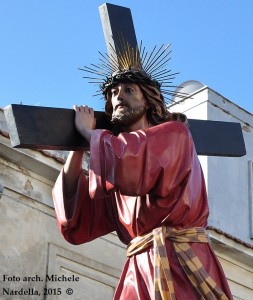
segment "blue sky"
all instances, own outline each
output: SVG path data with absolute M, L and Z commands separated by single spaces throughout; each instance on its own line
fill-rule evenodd
M 78 68 L 88 64 L 98 62 L 98 51 L 106 52 L 102 28 L 98 8 L 104 2 L 95 0 L 1 0 L 0 5 L 0 35 L 1 39 L 0 62 L 0 107 L 4 107 L 9 104 L 20 103 L 31 105 L 71 108 L 73 104 L 86 104 L 93 107 L 97 110 L 103 110 L 104 102 L 97 97 L 92 96 L 97 89 L 82 78 L 83 74 Z M 249 0 L 238 1 L 234 0 L 178 0 L 134 1 L 113 0 L 108 3 L 115 4 L 131 8 L 138 41 L 142 40 L 146 47 L 151 50 L 156 45 L 172 43 L 172 59 L 167 67 L 180 72 L 173 84 L 178 85 L 187 80 L 198 80 L 253 114 L 253 98 L 251 93 L 253 76 L 253 1 Z

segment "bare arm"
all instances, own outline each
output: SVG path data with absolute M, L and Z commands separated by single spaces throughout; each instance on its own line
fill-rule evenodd
M 64 178 L 65 194 L 67 198 L 71 198 L 75 193 L 76 192 L 79 175 L 82 169 L 82 161 L 84 152 L 85 151 L 81 150 L 79 151 L 71 151 L 69 154 L 65 164 L 63 168 L 64 176 Z
M 72 197 L 75 193 L 77 186 L 79 175 L 82 169 L 82 162 L 84 151 L 80 150 L 81 151 L 72 151 L 70 152 L 63 169 L 64 173 L 65 195 L 66 193 L 67 198 Z M 90 143 L 91 134 L 95 126 L 94 110 L 86 106 L 78 106 L 74 105 L 75 115 L 75 125 L 80 134 Z

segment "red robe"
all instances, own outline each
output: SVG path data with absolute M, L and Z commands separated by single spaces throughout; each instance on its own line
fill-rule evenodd
M 58 225 L 65 239 L 74 245 L 84 243 L 111 232 L 116 231 L 120 240 L 127 245 L 134 237 L 145 234 L 163 225 L 180 229 L 195 227 L 206 227 L 209 212 L 205 184 L 201 168 L 189 130 L 182 122 L 172 121 L 143 130 L 129 133 L 121 133 L 117 138 L 108 130 L 96 130 L 92 133 L 90 150 L 91 154 L 89 180 L 87 180 L 82 172 L 80 173 L 77 192 L 68 209 L 64 205 L 64 196 L 63 171 L 59 176 L 54 187 L 53 194 Z M 153 251 L 152 247 L 127 259 L 115 295 L 114 299 L 135 300 L 153 299 Z M 221 266 L 209 244 L 191 243 L 192 248 L 201 261 L 205 269 L 225 293 L 229 299 L 233 299 Z M 180 265 L 171 242 L 167 239 L 166 247 L 174 285 L 176 299 L 189 300 L 199 298 Z

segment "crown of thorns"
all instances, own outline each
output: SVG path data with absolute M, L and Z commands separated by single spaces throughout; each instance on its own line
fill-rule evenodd
M 173 91 L 170 89 L 178 87 L 173 85 L 172 86 L 172 81 L 178 73 L 174 73 L 166 68 L 166 65 L 171 58 L 169 56 L 171 52 L 170 48 L 170 44 L 165 47 L 162 45 L 157 49 L 156 45 L 150 53 L 143 46 L 141 41 L 139 48 L 137 45 L 135 48 L 131 47 L 129 43 L 122 38 L 121 37 L 120 46 L 114 47 L 110 44 L 111 49 L 113 54 L 110 55 L 99 52 L 100 56 L 100 63 L 96 64 L 92 64 L 79 69 L 95 75 L 96 77 L 83 76 L 83 78 L 90 79 L 89 83 L 95 84 L 99 86 L 99 90 L 95 96 L 99 95 L 103 95 L 105 96 L 110 88 L 119 83 L 128 82 L 151 85 L 159 89 L 163 96 L 166 102 L 170 102 L 172 96 L 176 95 L 180 97 L 185 97 L 182 93 Z

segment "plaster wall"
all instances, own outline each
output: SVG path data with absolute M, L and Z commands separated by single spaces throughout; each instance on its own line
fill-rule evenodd
M 207 113 L 208 95 L 208 91 L 207 87 L 204 87 L 199 90 L 189 95 L 189 97 L 182 99 L 178 99 L 180 100 L 173 103 L 169 106 L 169 111 L 172 112 L 178 112 L 185 113 L 189 119 L 195 119 L 206 120 L 207 118 Z

